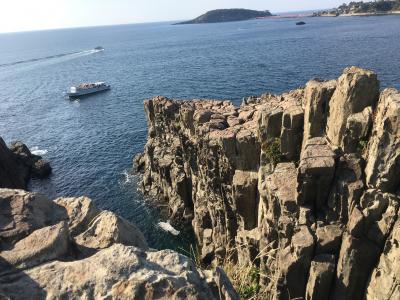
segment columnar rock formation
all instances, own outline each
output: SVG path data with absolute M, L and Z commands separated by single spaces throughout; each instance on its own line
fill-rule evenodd
M 245 99 L 238 109 L 230 101 L 175 101 L 160 96 L 145 102 L 149 132 L 144 154 L 136 157 L 136 168 L 143 173 L 142 191 L 168 203 L 172 219 L 179 223 L 183 220 L 191 221 L 201 250 L 201 258 L 206 264 L 221 263 L 227 256 L 238 261 L 238 265 L 253 265 L 261 270 L 260 283 L 271 299 L 390 299 L 400 298 L 398 262 L 400 255 L 398 249 L 399 235 L 400 131 L 400 93 L 394 89 L 388 89 L 379 94 L 379 81 L 373 72 L 354 67 L 346 68 L 338 80 L 324 82 L 319 80 L 310 81 L 305 88 L 278 95 L 266 94 Z
M 85 197 L 75 198 L 62 198 L 51 201 L 40 195 L 19 190 L 0 189 L 0 299 L 157 299 L 239 299 L 223 271 L 217 268 L 215 272 L 201 272 L 190 259 L 171 250 L 156 251 L 149 248 L 141 232 L 133 225 L 113 213 L 97 209 L 91 200 Z

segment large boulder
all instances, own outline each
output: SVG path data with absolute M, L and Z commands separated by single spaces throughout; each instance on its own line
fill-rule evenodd
M 22 190 L 0 189 L 0 210 L 1 214 L 0 223 L 0 238 L 2 242 L 1 249 L 6 249 L 11 246 L 16 242 L 32 233 L 34 231 L 43 227 L 56 224 L 61 220 L 67 219 L 66 210 L 41 195 L 27 192 Z
M 0 252 L 0 299 L 97 299 L 101 298 L 120 299 L 216 299 L 237 300 L 238 296 L 225 274 L 220 268 L 208 274 L 198 270 L 192 260 L 171 250 L 156 251 L 150 250 L 141 232 L 132 224 L 111 212 L 100 212 L 89 198 L 61 198 L 56 201 L 51 201 L 42 196 L 20 190 L 0 189 L 0 241 L 2 245 Z M 71 237 L 70 230 L 75 233 Z
M 61 222 L 55 225 L 46 227 L 36 230 L 28 236 L 22 239 L 15 244 L 13 248 L 7 251 L 0 252 L 0 258 L 7 262 L 8 265 L 19 268 L 27 268 L 35 266 L 45 262 L 58 259 L 68 254 L 70 245 L 70 238 L 66 222 Z M 5 271 L 9 271 L 7 267 Z
M 97 215 L 88 226 L 87 230 L 75 237 L 75 241 L 82 252 L 85 252 L 88 247 L 91 250 L 95 249 L 97 250 L 107 248 L 116 243 L 118 243 L 130 246 L 135 246 L 145 250 L 149 248 L 143 235 L 135 226 L 124 219 L 109 211 L 104 211 Z
M 55 261 L 27 270 L 22 274 L 12 274 L 1 277 L 3 293 L 12 299 L 68 299 L 98 299 L 102 298 L 121 299 L 216 299 L 209 287 L 190 259 L 173 251 L 167 250 L 152 252 L 146 252 L 134 247 L 130 247 L 119 244 L 115 244 L 109 248 L 103 250 L 86 259 L 69 262 Z
M 59 198 L 54 200 L 59 206 L 64 207 L 66 212 L 68 216 L 69 230 L 72 236 L 76 236 L 86 230 L 89 224 L 101 211 L 97 208 L 92 200 L 86 197 L 79 197 L 77 198 Z
M 339 147 L 343 147 L 342 141 L 346 130 L 347 119 L 353 114 L 362 112 L 365 108 L 370 106 L 374 107 L 378 101 L 379 95 L 379 82 L 375 73 L 356 67 L 345 68 L 343 73 L 338 80 L 336 89 L 329 103 L 329 114 L 327 122 L 326 132 L 328 140 L 334 145 Z

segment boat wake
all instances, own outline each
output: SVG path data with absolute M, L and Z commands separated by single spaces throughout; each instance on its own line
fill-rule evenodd
M 101 48 L 93 48 L 95 49 L 86 50 L 82 51 L 65 53 L 59 54 L 43 57 L 24 60 L 8 63 L 0 64 L 0 68 L 5 67 L 14 66 L 24 64 L 49 60 L 65 57 L 72 56 L 80 56 L 89 55 L 97 53 L 104 51 L 105 50 Z
M 40 147 L 32 147 L 31 149 L 31 153 L 34 155 L 42 156 L 47 154 L 49 152 L 46 150 L 42 150 L 38 148 Z

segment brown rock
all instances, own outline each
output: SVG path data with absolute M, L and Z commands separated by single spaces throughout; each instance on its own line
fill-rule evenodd
M 148 249 L 147 243 L 144 238 L 143 234 L 133 225 L 122 218 L 109 211 L 103 211 L 93 219 L 86 231 L 75 237 L 75 241 L 77 244 L 79 249 L 84 253 L 92 253 L 94 248 L 97 250 L 107 248 L 116 243 L 123 244 L 129 246 L 135 246 L 144 250 Z
M 326 130 L 328 140 L 334 145 L 337 146 L 343 147 L 342 140 L 346 129 L 347 119 L 352 115 L 363 111 L 366 107 L 370 106 L 374 107 L 376 105 L 379 95 L 379 82 L 376 75 L 372 72 L 355 67 L 351 67 L 345 69 L 342 75 L 338 80 L 336 89 L 329 103 L 329 113 Z
M 323 138 L 313 138 L 308 141 L 302 153 L 298 171 L 297 202 L 300 205 L 307 205 L 314 206 L 317 210 L 321 210 L 328 200 L 329 190 L 333 180 L 335 171 L 335 154 Z
M 336 88 L 336 81 L 324 81 L 312 80 L 307 83 L 304 94 L 305 101 L 304 122 L 304 127 L 303 148 L 306 144 L 308 139 L 316 137 L 320 137 L 324 136 L 325 130 L 328 114 L 329 102 Z
M 0 209 L 1 213 L 0 224 L 0 238 L 3 242 L 2 246 L 3 250 L 12 245 L 19 240 L 27 236 L 37 229 L 57 223 L 61 220 L 67 219 L 67 217 L 64 209 L 53 202 L 38 194 L 29 193 L 22 190 L 0 189 Z
M 61 223 L 36 230 L 28 236 L 22 239 L 15 244 L 13 248 L 7 251 L 0 252 L 0 259 L 4 260 L 9 264 L 16 268 L 28 268 L 33 267 L 48 261 L 55 260 L 67 255 L 70 245 L 70 239 L 68 229 L 66 222 L 61 222 Z
M 333 255 L 320 255 L 315 257 L 311 263 L 309 278 L 308 280 L 305 300 L 322 300 L 329 299 L 331 286 L 333 281 L 335 268 L 335 259 Z
M 398 188 L 400 181 L 400 126 L 398 120 L 400 116 L 400 93 L 394 89 L 386 89 L 381 95 L 376 111 L 376 116 L 373 127 L 372 135 L 368 146 L 367 165 L 365 170 L 367 185 L 372 188 L 376 188 L 386 192 L 390 192 L 394 193 Z
M 61 198 L 54 200 L 57 204 L 65 208 L 67 214 L 69 219 L 69 230 L 72 236 L 75 236 L 86 230 L 89 224 L 100 212 L 94 204 L 92 200 L 86 197 L 81 197 L 77 198 Z

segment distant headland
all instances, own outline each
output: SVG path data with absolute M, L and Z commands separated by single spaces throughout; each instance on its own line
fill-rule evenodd
M 351 2 L 348 4 L 344 4 L 336 8 L 330 10 L 326 10 L 314 13 L 314 16 L 329 16 L 333 17 L 342 16 L 362 16 L 381 15 L 385 15 L 400 14 L 400 0 L 392 1 L 356 2 Z
M 260 11 L 245 9 L 216 9 L 218 10 L 213 10 L 206 13 L 192 20 L 177 23 L 174 25 L 189 24 L 214 23 L 228 22 L 249 20 L 252 19 L 268 17 L 272 16 L 271 12 L 267 10 L 265 11 Z

